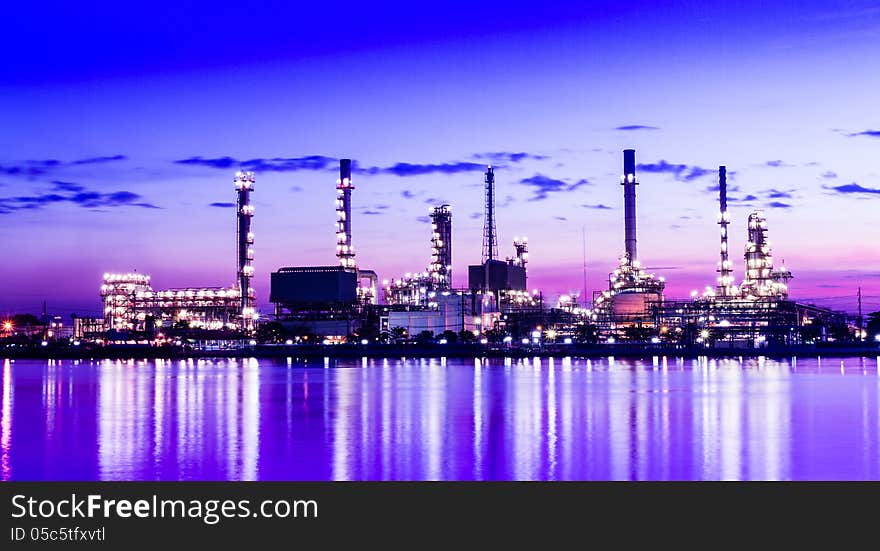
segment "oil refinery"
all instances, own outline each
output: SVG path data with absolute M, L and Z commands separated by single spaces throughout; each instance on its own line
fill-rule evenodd
M 151 276 L 141 272 L 105 273 L 100 289 L 104 318 L 78 318 L 73 323 L 76 342 L 212 345 L 232 348 L 257 344 L 396 344 L 417 342 L 423 345 L 458 343 L 528 350 L 549 344 L 601 348 L 630 346 L 639 349 L 731 349 L 750 350 L 861 341 L 865 336 L 861 318 L 789 299 L 788 284 L 794 275 L 776 262 L 769 238 L 769 222 L 763 210 L 751 211 L 743 221 L 746 238 L 740 282 L 729 246 L 729 231 L 737 226 L 728 209 L 727 166 L 718 168 L 718 206 L 719 252 L 716 281 L 686 298 L 667 297 L 665 278 L 644 267 L 638 238 L 636 150 L 624 149 L 620 185 L 623 189 L 623 248 L 608 276 L 607 288 L 593 291 L 591 296 L 564 295 L 553 305 L 545 304 L 542 290 L 528 288 L 529 245 L 526 236 L 512 239 L 512 255 L 500 258 L 495 199 L 497 191 L 495 168 L 487 165 L 483 178 L 483 228 L 479 263 L 466 267 L 466 287 L 453 285 L 453 207 L 440 201 L 429 208 L 424 264 L 398 277 L 380 280 L 376 272 L 361 266 L 355 249 L 352 159 L 340 159 L 335 189 L 335 249 L 327 242 L 327 255 L 336 254 L 334 265 L 296 265 L 280 267 L 269 273 L 271 312 L 259 314 L 253 283 L 255 277 L 253 217 L 254 172 L 235 172 L 235 275 L 232 284 L 154 290 Z

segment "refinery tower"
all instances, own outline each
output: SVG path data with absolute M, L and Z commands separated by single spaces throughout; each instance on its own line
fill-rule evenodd
M 663 301 L 664 280 L 644 270 L 638 257 L 637 243 L 636 188 L 639 184 L 636 174 L 635 150 L 627 149 L 623 151 L 623 174 L 620 182 L 624 189 L 624 254 L 620 258 L 617 266 L 609 276 L 609 288 L 594 296 L 594 319 L 612 325 L 616 328 L 634 324 L 644 325 L 651 322 L 651 307 Z

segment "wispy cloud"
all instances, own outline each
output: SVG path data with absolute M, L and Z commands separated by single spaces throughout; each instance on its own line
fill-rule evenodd
M 824 189 L 841 194 L 880 194 L 880 189 L 876 188 L 871 188 L 865 187 L 853 182 L 854 183 L 836 186 L 822 186 Z
M 608 206 L 604 204 L 582 204 L 581 207 L 589 209 L 604 210 L 612 210 L 612 207 Z
M 794 189 L 786 190 L 778 190 L 774 188 L 761 192 L 769 199 L 789 199 L 793 198 Z
M 355 170 L 360 173 L 369 175 L 384 174 L 388 174 L 400 177 L 404 177 L 419 176 L 431 174 L 444 174 L 449 175 L 470 172 L 480 172 L 485 170 L 485 165 L 481 163 L 459 161 L 457 162 L 435 163 L 420 164 L 416 163 L 401 162 L 385 167 L 371 167 L 363 168 L 357 167 Z
M 720 191 L 720 184 L 713 184 L 715 185 L 708 186 L 702 190 L 706 193 L 716 193 Z M 728 184 L 727 189 L 729 193 L 735 193 L 740 191 L 739 186 L 733 185 Z
M 663 173 L 672 174 L 677 180 L 688 182 L 705 176 L 714 172 L 713 170 L 691 165 L 670 163 L 665 160 L 661 160 L 655 163 L 641 163 L 637 164 L 637 169 L 644 172 L 653 173 Z
M 636 124 L 632 125 L 624 125 L 615 127 L 614 130 L 621 131 L 649 131 L 660 130 L 660 128 L 655 126 Z
M 414 192 L 410 190 L 404 190 L 400 192 L 401 197 L 405 199 L 413 199 L 418 197 L 424 194 L 424 192 Z
M 836 172 L 830 170 L 821 174 L 821 177 L 825 179 L 835 179 L 839 176 Z
M 765 205 L 769 208 L 780 209 L 788 209 L 792 208 L 792 204 L 776 201 L 772 201 L 774 202 L 770 202 Z
M 469 214 L 469 218 L 472 219 L 478 219 L 482 217 L 483 216 L 482 213 L 478 212 L 473 212 Z
M 119 155 L 105 156 L 101 156 L 81 159 L 69 162 L 70 165 L 104 164 L 103 163 L 126 160 L 128 158 L 124 155 L 118 154 Z
M 256 172 L 289 172 L 304 171 L 327 170 L 336 165 L 339 159 L 317 155 L 285 158 L 280 157 L 270 158 L 256 158 L 244 160 L 239 160 L 229 156 L 213 158 L 205 158 L 198 156 L 174 161 L 175 164 L 190 166 L 198 166 L 226 170 L 238 168 Z
M 107 193 L 89 190 L 82 186 L 68 182 L 54 182 L 52 188 L 49 192 L 39 194 L 0 198 L 0 214 L 8 214 L 16 211 L 41 209 L 52 204 L 69 203 L 85 208 L 91 209 L 103 207 L 118 207 L 129 206 L 155 209 L 160 208 L 155 205 L 144 201 L 141 195 L 128 191 L 117 191 Z
M 507 162 L 512 163 L 519 163 L 528 160 L 545 160 L 549 158 L 548 156 L 537 154 L 522 152 L 487 152 L 472 155 L 471 158 L 481 160 L 486 160 L 495 163 L 503 163 Z
M 777 159 L 778 160 L 769 160 L 765 162 L 763 166 L 767 167 L 776 168 L 785 167 L 789 167 L 794 166 L 781 160 Z
M 571 184 L 563 180 L 551 178 L 540 173 L 536 173 L 531 177 L 520 180 L 518 183 L 524 185 L 529 186 L 533 188 L 533 196 L 528 200 L 533 201 L 537 201 L 546 199 L 550 193 L 565 192 L 573 191 L 585 185 L 590 185 L 589 180 L 583 179 Z
M 863 136 L 867 137 L 880 138 L 880 130 L 869 129 L 867 130 L 850 133 L 847 133 L 846 136 L 851 137 L 858 137 Z
M 127 160 L 126 155 L 118 155 L 83 158 L 70 161 L 63 161 L 55 159 L 31 160 L 26 160 L 12 164 L 0 165 L 0 174 L 12 176 L 37 177 L 69 167 L 104 163 Z
M 235 203 L 229 202 L 214 202 L 209 204 L 210 207 L 225 208 L 233 208 L 236 206 Z

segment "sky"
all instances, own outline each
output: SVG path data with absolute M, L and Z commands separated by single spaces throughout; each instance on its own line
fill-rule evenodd
M 648 269 L 666 278 L 668 296 L 681 297 L 715 282 L 718 255 L 717 166 L 727 165 L 731 193 L 730 251 L 740 281 L 748 212 L 765 211 L 774 257 L 792 271 L 791 298 L 853 311 L 861 285 L 866 311 L 880 310 L 880 108 L 880 7 L 873 1 L 706 1 L 462 2 L 453 0 L 426 7 L 413 2 L 349 3 L 229 2 L 20 2 L 4 7 L 6 24 L 0 39 L 0 218 L 4 261 L 0 267 L 0 313 L 38 311 L 44 299 L 55 313 L 99 314 L 102 273 L 134 270 L 151 275 L 154 287 L 233 285 L 235 278 L 234 172 L 240 168 L 255 171 L 255 284 L 261 309 L 269 313 L 269 273 L 282 266 L 335 265 L 335 182 L 340 157 L 355 159 L 353 237 L 360 267 L 377 271 L 381 280 L 425 269 L 430 255 L 428 209 L 443 202 L 453 206 L 453 283 L 465 286 L 467 265 L 480 262 L 484 165 L 495 165 L 500 254 L 513 255 L 513 237 L 529 237 L 529 285 L 551 297 L 583 288 L 585 259 L 588 290 L 602 289 L 623 250 L 622 149 L 637 149 L 639 257 Z

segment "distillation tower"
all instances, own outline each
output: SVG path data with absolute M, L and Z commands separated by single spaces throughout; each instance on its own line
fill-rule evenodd
M 337 191 L 336 206 L 337 219 L 336 228 L 336 234 L 337 240 L 336 253 L 340 266 L 346 269 L 356 269 L 355 251 L 352 241 L 351 212 L 351 192 L 354 188 L 351 178 L 351 159 L 340 159 L 340 175 L 336 187 Z
M 250 194 L 254 190 L 255 178 L 253 172 L 245 171 L 238 171 L 234 178 L 234 183 L 237 194 L 237 279 L 240 301 L 240 313 L 242 329 L 246 331 L 252 330 L 254 326 L 255 310 L 254 304 L 255 292 L 251 284 L 254 273 L 254 235 L 251 230 L 252 218 L 254 214 L 254 208 L 250 201 Z
M 652 308 L 663 301 L 664 279 L 647 272 L 643 269 L 637 255 L 636 206 L 636 187 L 638 183 L 636 172 L 635 149 L 624 149 L 624 171 L 620 181 L 624 191 L 624 254 L 619 260 L 619 265 L 609 276 L 609 288 L 595 296 L 592 317 L 602 328 L 612 331 L 634 324 L 643 325 L 652 323 Z
M 430 214 L 432 232 L 431 243 L 431 260 L 429 268 L 429 274 L 435 290 L 443 291 L 451 289 L 452 267 L 452 213 L 449 205 L 444 204 L 432 208 Z
M 385 303 L 391 305 L 403 305 L 428 307 L 432 308 L 438 305 L 438 294 L 450 291 L 452 287 L 452 212 L 449 205 L 444 204 L 436 207 L 432 207 L 429 214 L 431 222 L 431 258 L 426 270 L 422 272 L 408 273 L 399 279 L 383 280 Z
M 736 296 L 738 290 L 734 284 L 734 278 L 732 264 L 729 259 L 728 238 L 728 228 L 730 221 L 727 205 L 727 189 L 726 166 L 719 166 L 719 217 L 718 215 L 720 230 L 720 260 L 718 266 L 718 277 L 716 294 L 720 297 L 729 297 Z

